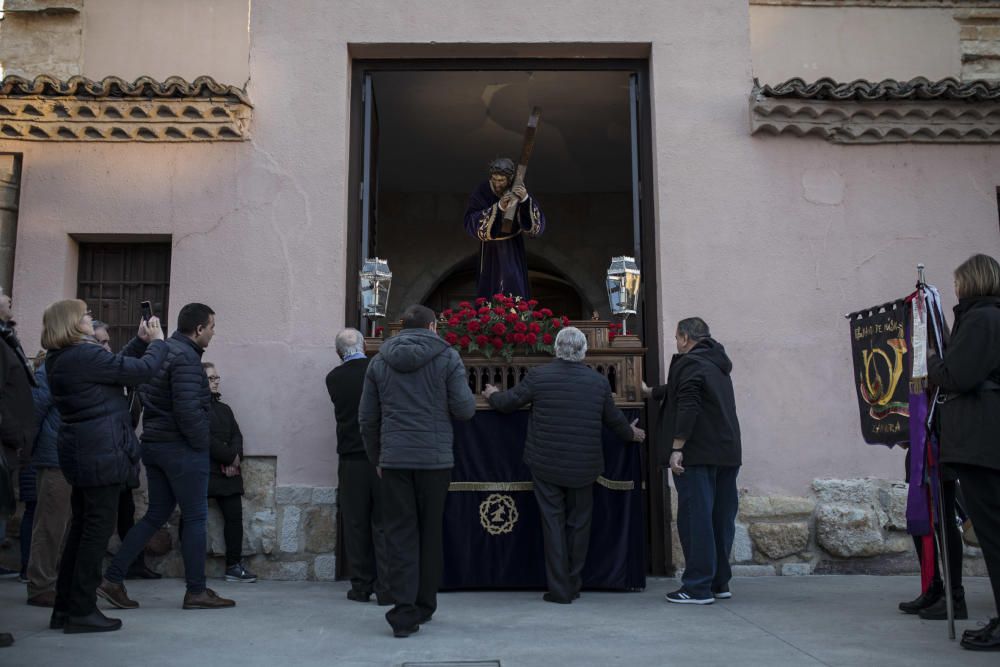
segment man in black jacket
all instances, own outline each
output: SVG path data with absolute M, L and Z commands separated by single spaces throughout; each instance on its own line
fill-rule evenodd
M 139 389 L 144 409 L 142 441 L 142 459 L 147 473 L 149 505 L 146 515 L 130 531 L 106 572 L 98 593 L 111 604 L 123 609 L 139 607 L 138 603 L 128 597 L 123 582 L 128 568 L 154 534 L 169 518 L 176 506 L 180 505 L 184 528 L 180 537 L 187 589 L 183 602 L 183 609 L 211 609 L 235 606 L 235 602 L 220 597 L 207 587 L 205 574 L 207 499 L 209 472 L 210 422 L 211 396 L 206 375 L 201 364 L 202 353 L 214 336 L 215 321 L 214 311 L 203 304 L 190 302 L 179 312 L 177 329 L 167 341 L 168 349 L 167 358 L 154 378 Z
M 382 517 L 389 555 L 389 592 L 395 605 L 385 616 L 397 637 L 408 637 L 434 614 L 443 565 L 443 512 L 454 461 L 452 419 L 469 420 L 475 415 L 476 406 L 459 353 L 437 335 L 435 313 L 422 305 L 408 307 L 402 316 L 403 330 L 385 343 L 368 367 L 358 416 L 364 445 L 371 463 L 380 467 L 382 498 Z
M 699 317 L 679 321 L 675 335 L 678 352 L 671 360 L 667 384 L 648 391 L 656 399 L 662 401 L 660 412 L 661 443 L 671 444 L 669 463 L 678 495 L 678 531 L 685 559 L 682 588 L 666 595 L 668 602 L 687 604 L 708 604 L 731 597 L 728 584 L 731 577 L 729 558 L 735 533 L 735 519 L 738 508 L 737 476 L 741 465 L 741 440 L 731 376 L 732 364 L 723 346 L 711 337 L 708 325 Z
M 358 418 L 358 411 L 369 361 L 365 351 L 364 337 L 359 330 L 348 328 L 338 333 L 335 339 L 335 346 L 342 363 L 326 376 L 326 386 L 333 405 L 337 424 L 338 480 L 338 501 L 341 513 L 345 552 L 350 572 L 351 588 L 347 594 L 348 599 L 359 602 L 368 602 L 374 591 L 380 605 L 392 604 L 388 594 L 385 541 L 380 519 L 379 481 L 375 466 L 369 461 L 362 441 Z
M 584 364 L 587 342 L 583 333 L 574 326 L 561 329 L 555 340 L 556 360 L 544 366 L 533 368 L 513 389 L 503 392 L 488 384 L 483 394 L 494 409 L 504 413 L 512 412 L 530 403 L 532 407 L 525 445 L 524 460 L 532 472 L 534 492 L 542 520 L 548 590 L 542 597 L 547 602 L 568 604 L 579 595 L 582 584 L 581 576 L 589 545 L 593 503 L 593 485 L 604 470 L 602 432 L 606 424 L 624 441 L 642 441 L 646 434 L 629 421 L 615 405 L 608 379 Z

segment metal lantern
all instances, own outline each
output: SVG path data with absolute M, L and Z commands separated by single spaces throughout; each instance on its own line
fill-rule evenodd
M 606 283 L 610 307 L 613 314 L 623 316 L 622 334 L 626 334 L 626 327 L 627 317 L 637 313 L 641 274 L 634 258 L 629 256 L 613 257 L 607 272 Z
M 370 320 L 385 317 L 392 278 L 392 274 L 386 260 L 376 257 L 365 259 L 362 268 L 359 273 L 360 295 L 362 314 Z

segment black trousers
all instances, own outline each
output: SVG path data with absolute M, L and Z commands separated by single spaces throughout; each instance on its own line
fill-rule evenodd
M 451 474 L 451 469 L 437 470 L 383 469 L 382 486 L 382 516 L 389 556 L 389 593 L 396 605 L 386 613 L 386 619 L 394 629 L 409 628 L 430 618 L 437 606 L 437 592 L 441 583 L 443 564 L 443 515 Z
M 243 527 L 242 504 L 242 495 L 228 495 L 226 496 L 208 496 L 214 498 L 218 504 L 223 518 L 223 533 L 226 550 L 226 568 L 241 563 L 242 557 Z M 183 515 L 178 519 L 178 537 L 183 541 L 184 524 Z
M 62 555 L 56 586 L 55 610 L 68 612 L 69 616 L 85 616 L 96 610 L 96 590 L 101 581 L 103 559 L 109 540 L 115 529 L 115 522 L 121 485 L 95 487 L 73 487 L 71 494 L 71 520 Z
M 565 487 L 545 481 L 533 476 L 534 494 L 540 510 L 545 556 L 546 574 L 548 590 L 561 601 L 570 601 L 582 588 L 582 572 L 586 559 L 589 546 L 593 508 L 593 484 L 577 488 Z
M 944 480 L 942 484 L 942 494 L 944 525 L 947 540 L 950 578 L 953 589 L 962 588 L 962 572 L 963 544 L 962 537 L 955 519 L 956 515 L 956 481 L 950 481 Z M 934 540 L 933 560 L 934 571 L 932 585 L 942 587 L 939 549 L 937 540 Z M 923 561 L 922 536 L 912 536 L 919 561 Z M 936 525 L 935 530 L 940 531 L 942 526 Z
M 996 613 L 1000 616 L 1000 470 L 978 466 L 954 464 L 962 487 L 964 502 L 983 553 L 995 601 Z
M 357 591 L 369 594 L 373 592 L 382 596 L 388 593 L 388 578 L 386 542 L 381 520 L 380 482 L 375 467 L 366 459 L 352 459 L 340 458 L 338 472 L 338 498 L 343 528 L 344 544 L 352 588 Z
M 133 490 L 123 485 L 118 500 L 117 523 L 117 533 L 122 542 L 135 522 L 134 518 L 136 509 L 133 494 Z

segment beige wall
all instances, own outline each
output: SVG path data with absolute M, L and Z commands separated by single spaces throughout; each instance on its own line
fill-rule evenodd
M 33 11 L 8 13 L 0 26 L 0 60 L 6 73 L 32 78 L 41 73 L 65 79 L 75 74 L 98 80 L 111 75 L 130 80 L 145 75 L 161 80 L 171 76 L 179 76 L 190 81 L 201 75 L 208 75 L 220 82 L 244 87 L 249 77 L 249 0 L 74 0 L 55 4 L 79 10 L 52 15 Z M 38 10 L 43 4 L 21 0 L 6 5 L 24 10 Z
M 861 443 L 845 312 L 904 295 L 913 285 L 915 263 L 926 262 L 930 279 L 947 289 L 951 269 L 975 250 L 1000 254 L 995 188 L 1000 182 L 1000 151 L 985 145 L 836 146 L 814 138 L 750 137 L 746 99 L 751 87 L 750 20 L 746 0 L 644 0 L 616 5 L 599 0 L 577 0 L 572 5 L 521 0 L 493 4 L 390 0 L 300 1 L 300 11 L 290 11 L 287 0 L 254 1 L 249 93 L 255 106 L 250 142 L 219 144 L 85 144 L 0 141 L 0 151 L 24 152 L 15 272 L 16 314 L 27 347 L 37 344 L 42 311 L 51 301 L 73 295 L 75 250 L 69 233 L 173 234 L 171 304 L 202 300 L 219 311 L 217 335 L 207 354 L 227 377 L 223 393 L 240 418 L 249 455 L 278 455 L 278 484 L 335 484 L 334 422 L 322 378 L 337 363 L 331 335 L 343 325 L 348 200 L 358 189 L 348 181 L 351 52 L 363 44 L 369 53 L 386 53 L 380 45 L 424 44 L 425 54 L 447 54 L 455 44 L 472 44 L 481 55 L 521 55 L 545 55 L 554 43 L 624 43 L 649 54 L 653 117 L 652 145 L 664 366 L 674 348 L 669 334 L 680 317 L 702 315 L 731 353 L 746 456 L 740 484 L 759 492 L 806 494 L 814 477 L 902 476 L 902 454 Z M 116 73 L 128 72 L 133 59 L 126 52 L 106 66 Z
M 905 80 L 920 76 L 935 80 L 951 76 L 958 77 L 961 71 L 959 29 L 952 9 L 772 6 L 755 5 L 750 7 L 751 44 L 754 75 L 764 83 L 778 83 L 794 77 L 800 77 L 809 81 L 827 77 L 846 82 L 861 78 L 875 81 L 890 78 Z
M 190 80 L 206 74 L 223 83 L 244 86 L 249 76 L 249 0 L 85 0 L 83 13 L 84 33 L 81 72 L 94 80 L 113 74 L 129 80 L 146 74 L 160 80 L 173 75 Z

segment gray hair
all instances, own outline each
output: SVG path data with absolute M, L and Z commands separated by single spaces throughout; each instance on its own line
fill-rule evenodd
M 92 327 L 94 331 L 100 329 L 104 329 L 110 332 L 110 328 L 109 324 L 97 319 L 92 319 Z
M 364 353 L 364 338 L 362 333 L 356 329 L 350 328 L 346 328 L 337 334 L 335 340 L 335 344 L 338 355 L 343 359 L 351 355 Z
M 557 358 L 569 361 L 578 362 L 583 360 L 587 351 L 587 340 L 582 331 L 574 327 L 564 327 L 557 335 L 555 342 L 555 353 Z
M 702 318 L 698 317 L 693 317 L 679 320 L 677 327 L 678 333 L 682 334 L 693 340 L 702 340 L 710 337 L 711 335 L 708 324 Z

